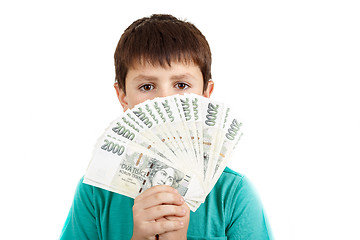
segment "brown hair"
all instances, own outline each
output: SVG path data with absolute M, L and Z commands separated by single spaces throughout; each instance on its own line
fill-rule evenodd
M 120 39 L 116 48 L 114 56 L 115 64 L 115 78 L 120 88 L 125 92 L 125 81 L 128 69 L 137 63 L 142 64 L 149 63 L 153 65 L 159 65 L 163 67 L 166 65 L 171 66 L 171 62 L 182 62 L 186 64 L 192 63 L 198 66 L 202 73 L 204 84 L 203 92 L 207 89 L 208 82 L 211 78 L 211 53 L 209 45 L 206 39 L 198 29 L 191 23 L 177 19 L 171 15 L 159 14 L 154 15 L 136 20 L 125 30 Z

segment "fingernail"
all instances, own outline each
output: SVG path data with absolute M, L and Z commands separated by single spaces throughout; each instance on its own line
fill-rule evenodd
M 183 197 L 180 197 L 180 202 L 183 203 L 184 201 Z
M 185 214 L 186 214 L 186 209 L 182 208 L 182 213 Z

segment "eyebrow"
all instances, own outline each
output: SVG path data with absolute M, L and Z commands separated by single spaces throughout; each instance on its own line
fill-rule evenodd
M 174 80 L 182 80 L 192 78 L 194 77 L 190 74 L 188 73 L 185 74 L 175 75 L 171 76 L 171 79 Z
M 140 74 L 141 75 L 136 76 L 133 80 L 137 81 L 144 80 L 150 81 L 157 80 L 158 78 L 153 76 L 149 76 Z
M 141 74 L 137 76 L 133 79 L 136 81 L 146 80 L 147 81 L 154 81 L 158 80 L 158 77 L 147 75 L 145 75 Z M 183 80 L 191 78 L 194 78 L 191 74 L 187 73 L 185 74 L 173 75 L 169 78 L 172 80 Z

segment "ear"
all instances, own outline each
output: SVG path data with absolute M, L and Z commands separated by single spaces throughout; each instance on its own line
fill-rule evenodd
M 117 96 L 121 105 L 122 105 L 124 112 L 128 109 L 128 104 L 126 95 L 123 89 L 120 89 L 118 83 L 116 83 L 118 82 L 114 83 L 114 87 L 116 91 Z
M 213 91 L 214 87 L 214 82 L 211 80 L 208 81 L 207 89 L 203 92 L 203 96 L 209 98 L 211 95 Z

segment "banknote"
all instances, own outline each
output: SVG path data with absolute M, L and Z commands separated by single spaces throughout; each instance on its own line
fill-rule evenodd
M 187 135 L 183 125 L 183 119 L 179 112 L 179 108 L 173 100 L 173 96 L 169 96 L 164 98 L 159 98 L 158 100 L 165 111 L 165 112 L 169 119 L 171 119 L 171 125 L 170 122 L 165 125 L 169 128 L 173 135 L 172 137 L 175 139 L 178 144 L 181 151 L 184 155 L 185 159 L 193 158 L 194 157 L 190 148 L 188 139 L 188 135 Z
M 126 111 L 123 116 L 119 118 L 115 121 L 108 134 L 111 135 L 116 135 L 116 137 L 121 138 L 122 141 L 127 142 L 131 141 L 137 144 L 150 149 L 150 148 L 158 155 L 170 161 L 175 158 L 174 152 L 169 148 L 158 138 L 154 136 L 153 132 L 148 130 L 153 126 L 153 122 L 147 119 L 143 120 L 145 119 L 139 113 L 138 109 L 134 109 L 133 111 L 131 110 Z
M 229 161 L 234 150 L 243 134 L 241 128 L 242 124 L 239 119 L 230 113 L 230 109 L 227 109 L 226 116 L 227 120 L 224 123 L 224 130 L 222 133 L 222 139 L 221 149 L 217 157 L 217 161 L 215 161 L 215 168 L 212 174 L 212 180 L 210 181 L 211 185 L 208 185 L 207 194 L 209 193 L 215 184 L 217 179 L 218 179 L 227 165 L 228 161 Z
M 208 99 L 202 99 L 202 106 L 201 110 L 203 131 L 203 142 L 204 174 L 205 178 L 204 181 L 208 182 L 211 175 L 212 169 L 215 169 L 214 163 L 215 159 L 218 159 L 215 155 L 216 150 L 220 147 L 218 141 L 221 134 L 222 128 L 222 120 L 224 107 L 223 103 L 212 101 Z
M 185 128 L 186 127 L 189 134 L 189 139 L 191 147 L 193 148 L 196 164 L 198 168 L 202 166 L 201 162 L 198 161 L 202 155 L 201 156 L 200 149 L 199 138 L 198 133 L 196 128 L 195 119 L 194 109 L 192 99 L 192 97 L 188 94 L 184 95 L 182 95 L 177 98 L 176 98 L 180 105 L 181 105 L 184 119 L 183 118 L 184 124 Z M 200 168 L 199 171 L 199 175 L 203 172 Z
M 198 167 L 195 160 L 197 157 L 194 151 L 193 144 L 190 142 L 191 138 L 188 126 L 184 123 L 185 115 L 183 112 L 181 103 L 178 98 L 174 98 L 168 97 L 157 105 L 153 104 L 159 102 L 155 99 L 152 101 L 146 101 L 134 107 L 132 110 L 139 119 L 136 119 L 148 123 L 147 126 L 144 126 L 145 132 L 141 135 L 146 135 L 150 139 L 157 138 L 158 144 L 160 140 L 163 143 L 162 148 L 166 145 L 168 149 L 159 148 L 165 151 L 170 149 L 174 155 L 171 159 L 177 159 L 170 161 L 175 161 L 183 170 L 187 168 L 194 173 L 196 178 L 200 178 L 198 172 Z M 166 117 L 161 121 L 158 112 L 156 108 L 160 108 L 159 112 L 164 114 Z M 149 119 L 153 119 L 154 121 L 149 121 Z M 142 145 L 146 147 L 146 144 Z M 166 127 L 168 125 L 171 127 Z
M 189 201 L 193 206 L 198 199 L 202 199 L 205 192 L 201 183 L 193 181 L 192 172 L 187 170 L 177 168 L 176 166 L 147 148 L 136 144 L 130 141 L 126 143 L 121 141 L 121 139 L 112 136 L 106 135 L 99 139 L 102 144 L 98 144 L 94 152 L 93 158 L 89 165 L 83 182 L 89 184 L 130 197 L 134 198 L 150 187 L 162 184 L 168 185 L 177 189 L 187 202 Z
M 92 156 L 84 177 L 84 183 L 88 184 L 130 197 L 134 198 L 149 188 L 158 185 L 168 185 L 176 189 L 182 195 L 192 211 L 196 211 L 219 179 L 242 135 L 241 122 L 226 104 L 193 94 L 183 94 L 164 97 L 147 100 L 127 110 L 112 122 L 110 124 L 96 142 Z

